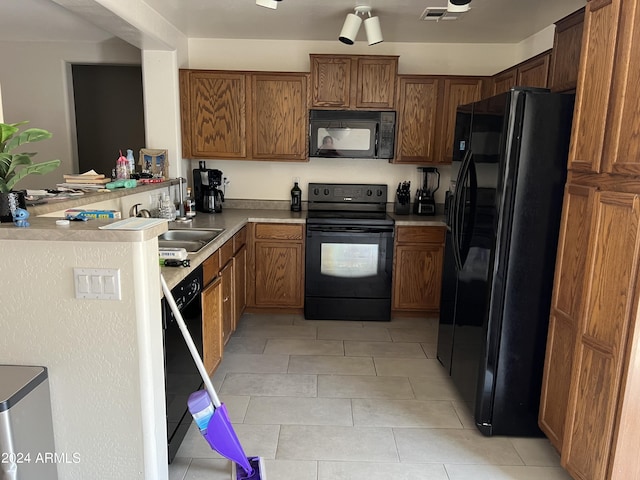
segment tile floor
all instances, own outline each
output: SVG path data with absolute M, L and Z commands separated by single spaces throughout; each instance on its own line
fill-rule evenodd
M 375 480 L 379 479 L 462 480 L 571 480 L 559 464 L 559 457 L 546 438 L 483 437 L 474 426 L 472 417 L 436 358 L 437 320 L 405 318 L 386 323 L 366 322 L 307 321 L 302 316 L 245 314 L 225 350 L 224 359 L 212 380 L 228 410 L 236 432 L 247 454 L 265 457 L 268 480 Z M 169 470 L 170 480 L 231 480 L 231 463 L 212 451 L 193 423 Z

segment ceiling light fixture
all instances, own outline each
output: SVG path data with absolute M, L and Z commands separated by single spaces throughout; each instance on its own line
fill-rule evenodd
M 448 0 L 447 12 L 460 13 L 466 12 L 470 10 L 470 6 L 471 0 Z
M 281 0 L 256 0 L 256 5 L 272 9 L 277 9 L 278 5 Z
M 362 19 L 358 16 L 367 14 L 369 16 L 364 21 L 367 40 L 369 45 L 374 45 L 383 42 L 383 38 L 380 25 L 379 17 L 375 16 L 371 16 L 371 6 L 355 6 L 355 13 L 348 13 L 339 36 L 339 40 L 344 43 L 350 45 L 354 44 L 358 32 L 362 23 Z

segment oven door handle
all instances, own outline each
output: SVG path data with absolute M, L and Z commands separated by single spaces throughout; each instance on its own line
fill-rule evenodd
M 389 233 L 393 233 L 393 227 L 360 227 L 320 226 L 311 226 L 307 225 L 307 231 L 319 232 L 324 233 L 345 233 L 366 234 Z

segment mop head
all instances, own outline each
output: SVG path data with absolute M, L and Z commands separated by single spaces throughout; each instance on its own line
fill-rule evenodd
M 266 474 L 264 465 L 264 461 L 262 457 L 247 457 L 247 461 L 248 461 L 253 471 L 249 476 L 246 471 L 241 467 L 239 469 L 237 465 L 234 461 L 232 464 L 232 480 L 266 480 Z

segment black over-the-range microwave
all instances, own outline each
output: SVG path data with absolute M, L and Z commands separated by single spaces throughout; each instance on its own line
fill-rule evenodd
M 394 154 L 396 111 L 362 111 L 310 110 L 309 117 L 309 157 L 353 158 L 369 158 L 392 159 Z

